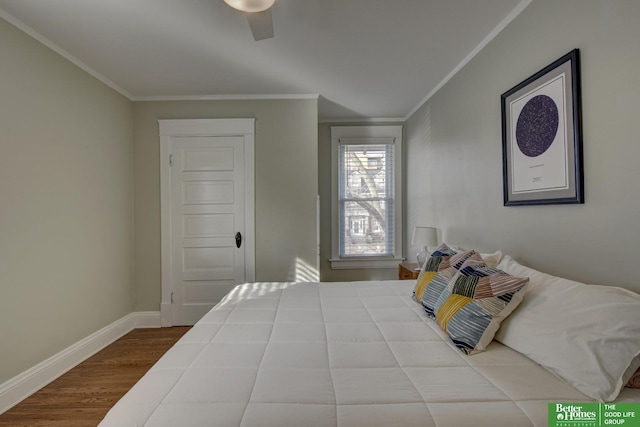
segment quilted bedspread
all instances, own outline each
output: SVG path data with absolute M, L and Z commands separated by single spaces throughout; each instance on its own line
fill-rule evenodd
M 468 357 L 459 351 L 435 322 L 427 318 L 421 306 L 410 298 L 414 281 L 380 281 L 339 283 L 257 283 L 238 286 L 189 331 L 120 401 L 107 415 L 100 427 L 149 426 L 466 426 L 547 426 L 547 402 L 590 401 L 587 397 L 524 356 L 496 342 L 485 352 Z

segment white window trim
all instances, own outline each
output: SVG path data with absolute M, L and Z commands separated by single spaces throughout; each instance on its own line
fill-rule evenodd
M 402 209 L 403 203 L 402 180 L 402 126 L 331 126 L 332 153 L 331 174 L 332 198 L 332 255 L 329 260 L 333 269 L 396 268 L 404 259 L 402 255 L 403 242 L 402 235 Z M 341 139 L 356 139 L 383 138 L 387 139 L 392 138 L 395 147 L 394 160 L 394 168 L 395 172 L 394 181 L 394 190 L 395 194 L 394 201 L 394 234 L 395 240 L 394 255 L 382 257 L 374 256 L 340 258 L 339 249 L 338 186 L 338 147 Z

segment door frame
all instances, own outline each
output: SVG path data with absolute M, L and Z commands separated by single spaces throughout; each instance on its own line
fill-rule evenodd
M 237 119 L 179 119 L 159 120 L 160 158 L 161 227 L 161 326 L 166 327 L 173 326 L 172 303 L 172 295 L 173 287 L 171 282 L 173 265 L 171 257 L 171 219 L 171 171 L 170 158 L 172 137 L 199 136 L 242 136 L 244 141 L 245 191 L 244 195 L 245 211 L 245 226 L 243 242 L 245 246 L 245 282 L 255 282 L 255 118 L 239 118 Z

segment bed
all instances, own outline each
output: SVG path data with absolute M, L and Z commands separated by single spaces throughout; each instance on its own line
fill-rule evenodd
M 532 277 L 521 304 L 502 324 L 496 336 L 484 350 L 468 356 L 412 296 L 417 281 L 380 281 L 333 283 L 251 283 L 238 286 L 197 323 L 107 414 L 100 426 L 417 426 L 547 426 L 548 402 L 587 402 L 613 400 L 620 402 L 640 402 L 640 390 L 622 387 L 640 364 L 640 317 L 640 297 L 625 290 L 615 291 L 611 323 L 601 331 L 616 343 L 615 367 L 602 366 L 594 373 L 588 363 L 594 356 L 565 350 L 576 347 L 570 331 L 557 327 L 559 338 L 548 332 L 538 335 L 530 320 L 539 317 L 540 302 L 554 299 L 554 292 L 570 292 L 575 298 L 576 286 L 594 287 L 545 275 L 504 257 L 496 267 Z M 603 398 L 581 383 L 584 373 L 567 380 L 566 365 L 580 365 L 591 382 L 609 382 Z M 594 327 L 609 322 L 596 306 L 597 320 L 577 328 Z M 538 348 L 543 337 L 551 335 L 550 357 Z M 592 341 L 603 342 L 599 329 L 584 341 L 592 348 Z M 552 313 L 543 319 L 543 328 L 556 321 Z M 632 326 L 620 327 L 620 315 Z M 532 334 L 532 338 L 522 339 L 522 331 Z M 602 301 L 601 294 L 586 298 Z M 612 287 L 595 287 L 605 293 Z M 568 360 L 554 361 L 555 355 Z M 629 342 L 626 349 L 619 341 Z

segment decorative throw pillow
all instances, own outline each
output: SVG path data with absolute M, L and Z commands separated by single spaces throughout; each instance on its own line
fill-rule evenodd
M 434 306 L 436 320 L 447 333 L 458 348 L 466 354 L 472 354 L 485 350 L 486 346 L 491 342 L 501 323 L 520 303 L 525 293 L 524 288 L 530 279 L 511 276 L 503 271 L 486 265 L 467 261 L 461 266 L 440 295 Z
M 417 302 L 421 301 L 423 292 L 429 283 L 436 275 L 440 266 L 444 260 L 457 253 L 456 251 L 452 249 L 446 244 L 442 243 L 432 252 L 423 265 L 416 282 L 416 285 L 413 292 L 413 297 Z
M 638 369 L 629 380 L 626 384 L 625 386 L 629 388 L 640 388 L 640 369 Z
M 484 264 L 483 260 L 476 251 L 471 250 L 453 255 L 442 260 L 439 265 L 438 272 L 433 275 L 432 279 L 427 281 L 420 300 L 426 312 L 429 317 L 435 317 L 434 307 L 440 295 L 445 289 L 450 280 L 464 264 Z

